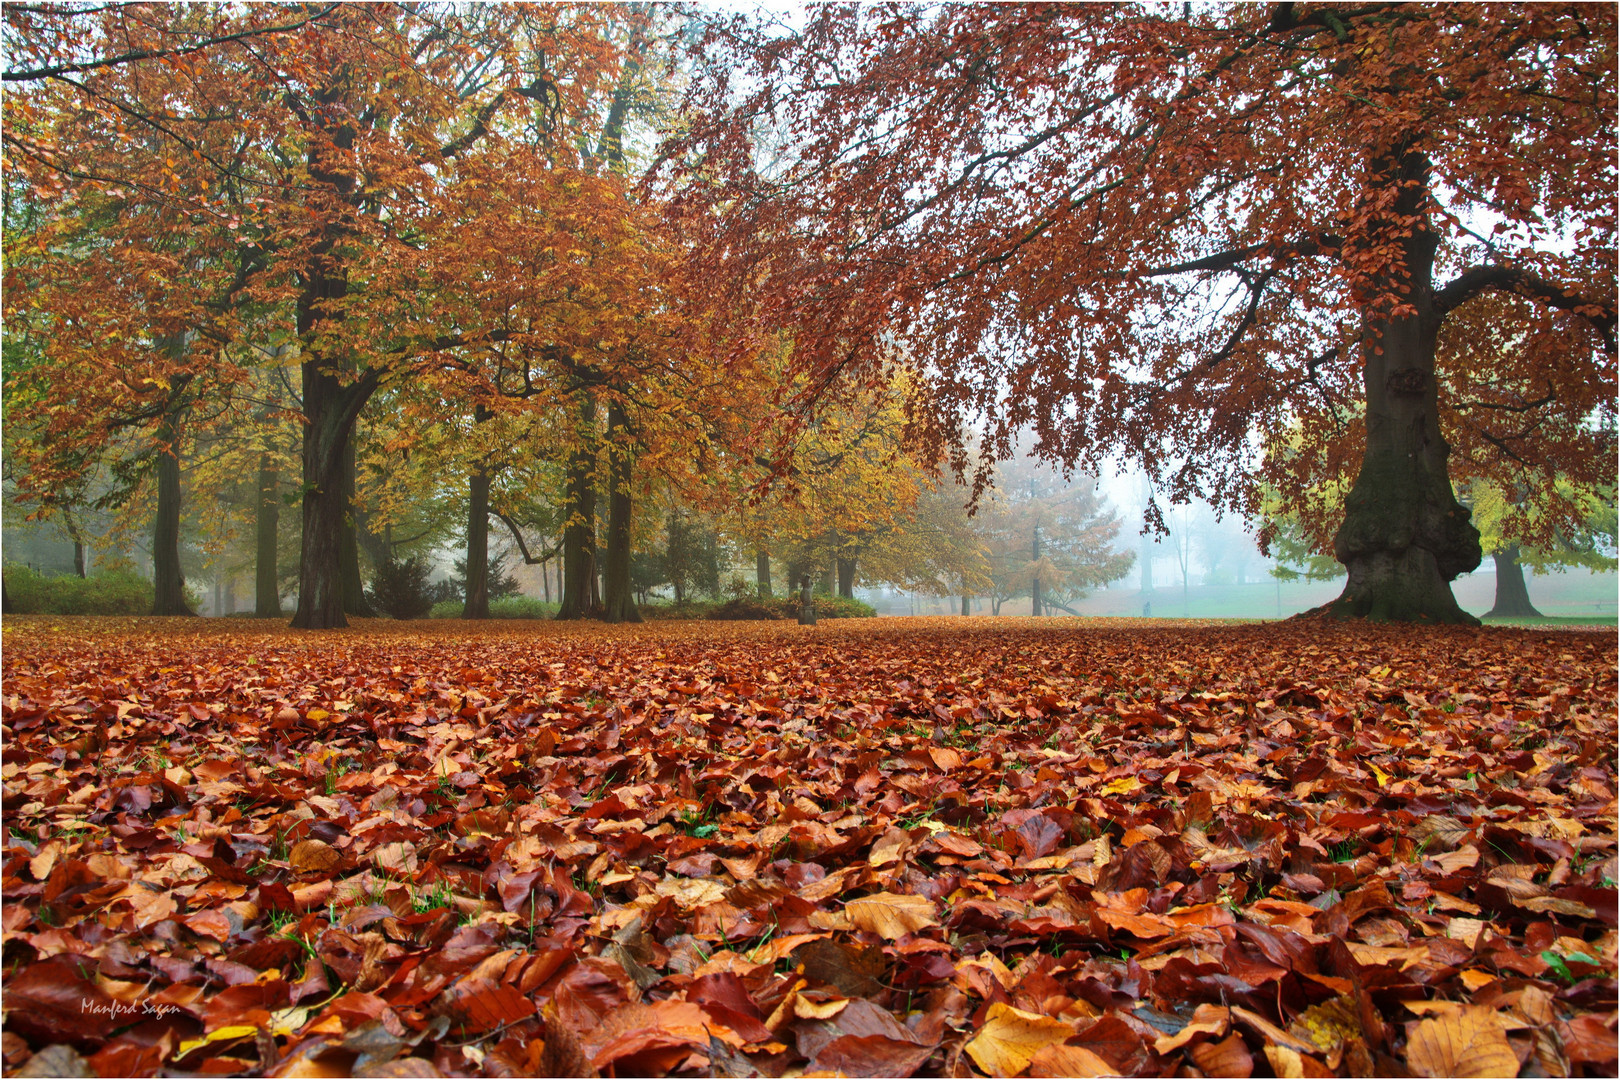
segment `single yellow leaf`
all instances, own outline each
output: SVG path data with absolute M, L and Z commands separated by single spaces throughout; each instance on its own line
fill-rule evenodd
M 1026 1012 L 999 1002 L 990 1006 L 985 1024 L 964 1049 L 983 1072 L 993 1076 L 1016 1076 L 1027 1068 L 1035 1054 L 1046 1047 L 1061 1043 L 1076 1032 L 1075 1026 L 1043 1015 Z
M 254 1025 L 232 1025 L 217 1029 L 200 1038 L 182 1042 L 175 1057 L 181 1057 L 199 1048 L 218 1042 L 231 1041 L 255 1036 L 258 1030 Z

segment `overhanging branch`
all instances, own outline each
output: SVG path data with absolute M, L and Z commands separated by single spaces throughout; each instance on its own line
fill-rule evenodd
M 1512 293 L 1556 309 L 1566 311 L 1584 319 L 1600 332 L 1606 353 L 1612 356 L 1616 354 L 1616 306 L 1612 298 L 1598 300 L 1583 296 L 1526 270 L 1499 266 L 1474 266 L 1465 270 L 1435 294 L 1435 311 L 1442 317 L 1481 293 L 1492 291 Z

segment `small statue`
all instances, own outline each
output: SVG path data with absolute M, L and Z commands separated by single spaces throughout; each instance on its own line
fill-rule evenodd
M 811 577 L 806 574 L 801 576 L 800 583 L 800 611 L 798 621 L 800 625 L 816 625 L 816 615 L 812 595 Z

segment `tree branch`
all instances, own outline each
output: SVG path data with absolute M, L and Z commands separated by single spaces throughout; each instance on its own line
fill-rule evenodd
M 507 526 L 519 548 L 525 563 L 529 565 L 542 564 L 557 556 L 560 550 L 559 545 L 552 545 L 549 549 L 545 549 L 539 557 L 531 555 L 522 536 L 517 523 L 509 516 L 499 511 L 491 509 L 490 513 L 501 521 Z
M 1434 304 L 1436 312 L 1442 317 L 1476 296 L 1488 291 L 1509 292 L 1583 318 L 1601 333 L 1606 354 L 1616 355 L 1616 308 L 1613 299 L 1596 300 L 1582 296 L 1526 270 L 1499 266 L 1474 266 L 1465 270 L 1435 294 Z
M 93 61 L 70 63 L 38 68 L 6 71 L 0 79 L 5 82 L 25 82 L 57 77 L 67 74 L 78 73 L 149 59 L 185 55 L 201 51 L 216 45 L 248 38 L 297 30 L 337 9 L 338 3 L 331 3 L 316 13 L 295 22 L 279 26 L 248 30 L 206 39 L 191 45 L 169 49 L 137 50 Z

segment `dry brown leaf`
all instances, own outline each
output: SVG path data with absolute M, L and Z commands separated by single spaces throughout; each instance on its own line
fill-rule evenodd
M 935 905 L 923 896 L 883 892 L 848 901 L 844 907 L 844 913 L 853 924 L 860 929 L 877 934 L 887 940 L 895 940 L 928 927 L 939 925 Z

